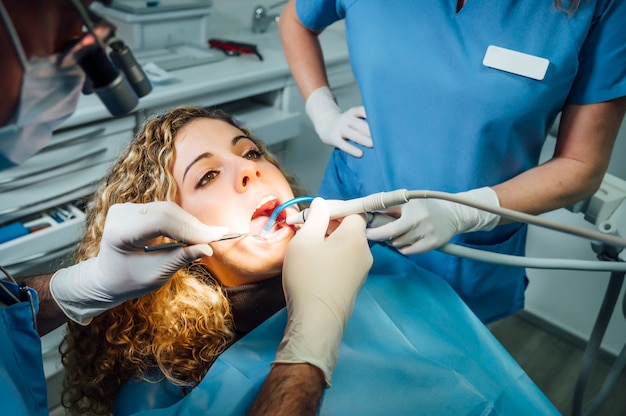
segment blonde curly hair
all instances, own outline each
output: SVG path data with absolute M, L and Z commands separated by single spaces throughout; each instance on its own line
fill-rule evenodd
M 165 286 L 155 291 L 124 303 L 96 317 L 87 327 L 70 322 L 64 339 L 61 345 L 62 361 L 66 370 L 62 400 L 64 406 L 71 414 L 111 414 L 120 387 L 132 376 L 147 380 L 146 372 L 157 366 L 169 381 L 179 386 L 192 386 L 199 383 L 219 354 L 234 341 L 230 305 L 219 283 L 204 265 L 193 263 L 177 271 Z M 283 171 L 275 157 L 268 152 L 265 146 L 248 131 L 237 124 L 233 117 L 221 111 L 195 107 L 177 107 L 165 114 L 147 121 L 134 139 L 113 165 L 106 179 L 95 194 L 89 206 L 85 232 L 75 254 L 76 262 L 97 256 L 108 209 L 114 204 L 127 202 L 142 203 L 157 201 L 177 201 L 177 187 L 172 172 L 175 156 L 174 146 L 178 132 L 191 121 L 198 118 L 218 119 L 235 126 L 252 139 L 267 160 L 281 169 L 296 195 L 304 194 L 294 179 Z

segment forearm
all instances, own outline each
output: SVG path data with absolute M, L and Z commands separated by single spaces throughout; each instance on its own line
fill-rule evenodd
M 601 182 L 602 175 L 592 174 L 585 171 L 585 167 L 578 162 L 565 159 L 561 160 L 554 159 L 542 165 L 527 171 L 505 182 L 492 187 L 497 192 L 501 207 L 536 215 L 566 206 L 587 198 L 593 194 Z
M 325 386 L 324 373 L 315 366 L 305 363 L 300 364 L 274 364 L 271 371 L 263 385 L 252 407 L 248 413 L 249 416 L 268 415 L 278 416 L 283 415 L 298 415 L 303 416 L 316 415 Z
M 624 116 L 626 105 L 626 98 L 586 105 L 569 105 L 564 108 L 560 123 L 556 149 L 552 159 L 509 180 L 493 187 L 497 194 L 502 207 L 532 214 L 538 214 L 560 208 L 590 197 L 600 186 L 609 163 L 612 149 Z
M 52 274 L 48 274 L 18 279 L 18 281 L 23 281 L 30 287 L 37 291 L 39 300 L 39 310 L 37 314 L 37 327 L 40 336 L 42 336 L 63 324 L 69 320 L 57 304 L 50 293 L 49 284 Z
M 302 24 L 297 17 L 294 5 L 295 1 L 291 0 L 286 6 L 282 13 L 278 23 L 283 49 L 292 74 L 296 82 L 305 101 L 313 91 L 323 86 L 328 86 L 328 82 L 323 59 L 323 54 L 319 40 L 316 33 L 311 31 Z

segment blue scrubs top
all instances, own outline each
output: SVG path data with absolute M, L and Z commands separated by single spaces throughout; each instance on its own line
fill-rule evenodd
M 583 104 L 605 101 L 626 95 L 626 2 L 619 0 L 583 0 L 574 15 L 556 9 L 552 0 L 468 0 L 460 12 L 456 12 L 457 0 L 415 1 L 344 0 L 296 0 L 298 18 L 310 29 L 320 30 L 340 19 L 344 19 L 352 69 L 360 89 L 372 134 L 374 149 L 364 149 L 364 158 L 357 159 L 335 150 L 329 163 L 320 191 L 322 197 L 346 199 L 402 188 L 458 192 L 501 183 L 537 165 L 544 140 L 557 115 L 566 103 Z M 488 322 L 504 317 L 523 307 L 526 272 L 520 268 L 483 264 L 434 251 L 411 257 L 415 262 L 445 278 L 483 321 Z M 526 227 L 520 224 L 508 224 L 492 231 L 458 235 L 452 242 L 480 249 L 520 255 L 524 255 Z M 545 77 L 539 80 L 484 66 L 483 60 L 490 44 L 550 60 Z

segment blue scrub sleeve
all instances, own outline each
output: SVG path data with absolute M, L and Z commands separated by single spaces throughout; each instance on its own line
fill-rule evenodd
M 2 414 L 11 415 L 48 415 L 46 385 L 42 359 L 41 341 L 34 324 L 33 307 L 37 312 L 38 308 L 37 292 L 29 288 L 32 298 L 33 304 L 27 301 L 15 302 L 0 289 L 0 301 L 8 305 L 0 308 L 0 399 L 2 403 Z M 19 290 L 17 285 L 3 279 L 0 283 L 14 295 L 19 298 Z
M 344 18 L 345 14 L 343 10 L 340 6 L 340 2 L 335 0 L 296 0 L 295 5 L 296 13 L 302 24 L 312 30 L 321 30 L 333 23 Z
M 587 104 L 600 102 L 626 96 L 626 1 L 620 0 L 608 0 L 603 2 L 598 2 L 595 19 L 579 53 L 579 59 L 580 67 L 567 101 L 571 104 Z

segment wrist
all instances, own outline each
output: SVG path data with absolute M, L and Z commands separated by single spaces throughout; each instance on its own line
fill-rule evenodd
M 99 273 L 97 263 L 98 258 L 92 258 L 83 261 L 71 266 L 57 271 L 50 280 L 49 287 L 52 297 L 59 307 L 69 319 L 82 325 L 86 325 L 90 323 L 92 318 L 109 309 L 116 306 L 111 297 L 98 285 L 99 279 Z
M 489 231 L 496 227 L 500 221 L 500 216 L 485 210 L 472 207 L 472 206 L 457 204 L 460 221 L 460 228 L 459 232 Z M 500 206 L 497 194 L 491 187 L 483 187 L 455 194 L 459 196 L 487 207 L 499 208 Z
M 307 363 L 319 368 L 324 375 L 326 386 L 330 388 L 332 375 L 338 359 L 338 352 L 345 325 L 340 322 L 333 314 L 326 320 L 316 314 L 316 318 L 308 320 L 290 316 L 286 327 L 284 336 L 278 348 L 274 363 Z M 309 312 L 306 316 L 312 316 Z
M 306 101 L 305 106 L 305 112 L 315 126 L 317 126 L 325 120 L 330 115 L 340 114 L 341 110 L 337 104 L 334 95 L 328 86 L 324 86 L 313 91 Z

